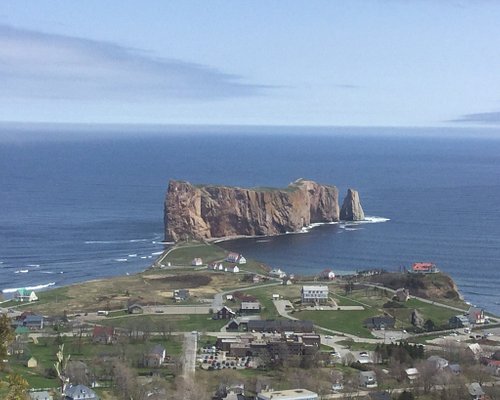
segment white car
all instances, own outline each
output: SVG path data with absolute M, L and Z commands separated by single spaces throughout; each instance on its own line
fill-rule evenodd
M 343 390 L 344 388 L 342 383 L 334 383 L 332 386 L 332 392 L 338 392 Z

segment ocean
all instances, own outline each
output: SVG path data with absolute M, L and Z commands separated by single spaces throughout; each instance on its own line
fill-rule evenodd
M 442 138 L 440 130 L 391 128 L 336 128 L 326 129 L 304 128 L 223 128 L 219 134 L 216 128 L 205 129 L 192 127 L 186 133 L 159 127 L 157 132 L 129 131 L 124 137 L 100 134 L 98 128 L 91 137 L 75 140 L 36 140 L 0 142 L 0 288 L 6 296 L 18 287 L 55 287 L 92 279 L 133 273 L 147 268 L 163 249 L 163 202 L 169 179 L 181 179 L 196 183 L 211 183 L 245 187 L 262 186 L 283 187 L 300 177 L 338 186 L 342 200 L 348 187 L 358 189 L 365 212 L 372 219 L 368 223 L 323 225 L 312 228 L 306 233 L 228 241 L 220 245 L 291 273 L 310 274 L 329 268 L 340 274 L 370 268 L 398 270 L 416 261 L 431 261 L 456 281 L 466 300 L 500 314 L 500 190 L 500 138 L 482 137 L 481 130 L 445 130 Z

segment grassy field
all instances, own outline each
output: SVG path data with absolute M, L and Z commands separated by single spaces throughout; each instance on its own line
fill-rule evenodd
M 168 265 L 169 261 L 174 266 L 190 266 L 193 259 L 196 258 L 202 258 L 204 264 L 223 260 L 227 256 L 227 252 L 218 246 L 211 244 L 196 242 L 185 243 L 177 244 L 173 249 L 169 251 L 167 255 L 158 259 L 159 263 L 163 265 Z
M 309 320 L 313 321 L 315 325 L 341 332 L 367 338 L 373 337 L 368 329 L 363 326 L 363 320 L 380 314 L 376 310 L 372 309 L 364 309 L 366 310 L 352 311 L 301 311 L 293 313 L 293 317 L 303 320 Z
M 102 320 L 100 323 L 107 326 L 112 326 L 116 328 L 135 329 L 148 329 L 152 332 L 160 332 L 167 327 L 170 331 L 179 332 L 187 332 L 195 330 L 209 332 L 214 331 L 218 331 L 228 322 L 221 320 L 213 320 L 210 315 L 134 315 Z

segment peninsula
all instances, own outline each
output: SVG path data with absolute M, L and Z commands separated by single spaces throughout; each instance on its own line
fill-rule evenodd
M 337 222 L 341 217 L 338 198 L 338 190 L 335 186 L 319 184 L 311 180 L 299 179 L 283 189 L 267 188 L 254 188 L 250 189 L 213 185 L 193 185 L 186 181 L 171 180 L 168 187 L 164 209 L 165 239 L 170 241 L 191 240 L 202 240 L 227 237 L 250 236 L 267 236 L 299 231 L 313 223 Z M 359 200 L 359 194 L 350 188 L 342 209 L 342 219 L 351 221 L 365 219 Z

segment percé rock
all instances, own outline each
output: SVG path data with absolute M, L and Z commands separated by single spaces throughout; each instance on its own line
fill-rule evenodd
M 349 189 L 343 203 L 340 213 L 340 219 L 344 221 L 361 221 L 365 219 L 365 217 L 360 201 L 359 195 L 357 191 L 353 189 Z
M 339 221 L 338 189 L 334 186 L 322 185 L 312 181 L 300 179 L 294 182 L 284 189 L 247 189 L 232 187 L 210 185 L 196 186 L 184 181 L 170 180 L 164 208 L 165 239 L 173 241 L 196 239 L 200 240 L 216 238 L 239 236 L 275 235 L 290 232 L 296 232 L 313 223 L 330 222 Z

